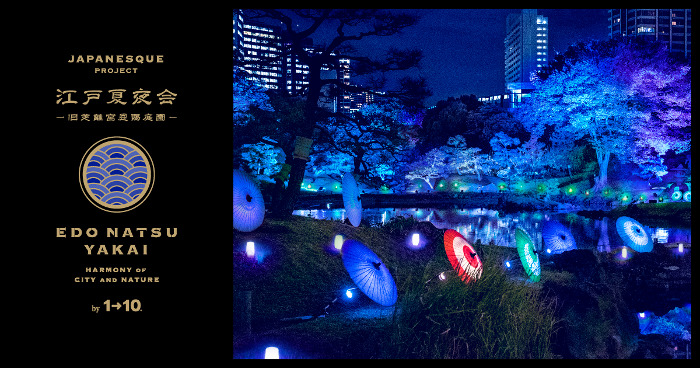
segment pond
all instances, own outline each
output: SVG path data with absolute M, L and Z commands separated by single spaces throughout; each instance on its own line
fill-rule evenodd
M 536 249 L 543 252 L 548 251 L 542 241 L 542 231 L 544 223 L 552 219 L 564 225 L 572 234 L 578 249 L 589 249 L 601 252 L 619 252 L 623 247 L 623 240 L 617 233 L 615 222 L 617 218 L 603 217 L 598 220 L 571 213 L 524 212 L 512 214 L 503 214 L 498 211 L 481 208 L 461 209 L 401 208 L 364 208 L 361 216 L 372 226 L 381 226 L 397 216 L 412 217 L 420 221 L 428 221 L 440 229 L 454 229 L 473 242 L 479 238 L 483 244 L 493 241 L 496 245 L 515 248 L 515 229 L 519 226 L 526 230 L 536 244 Z M 655 243 L 676 247 L 680 244 L 691 244 L 691 229 L 679 227 L 654 227 L 640 223 Z M 325 210 L 294 210 L 295 215 L 311 217 L 317 219 L 340 221 L 345 221 L 345 210 L 329 208 Z

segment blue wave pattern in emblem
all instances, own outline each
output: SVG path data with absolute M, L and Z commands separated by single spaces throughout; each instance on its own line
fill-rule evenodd
M 101 201 L 110 205 L 123 205 L 129 203 L 138 198 L 145 188 L 148 180 L 148 172 L 145 160 L 138 152 L 131 147 L 117 143 L 108 145 L 93 153 L 88 162 L 86 170 L 87 185 L 92 194 Z

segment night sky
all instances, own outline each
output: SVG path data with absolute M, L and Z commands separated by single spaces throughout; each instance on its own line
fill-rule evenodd
M 368 38 L 356 44 L 360 54 L 381 52 L 391 46 L 399 48 L 419 48 L 424 52 L 420 70 L 410 72 L 426 78 L 433 94 L 426 102 L 427 107 L 434 105 L 437 101 L 466 94 L 473 94 L 479 97 L 503 93 L 505 89 L 504 74 L 504 52 L 505 22 L 508 14 L 521 12 L 521 9 L 400 9 L 421 16 L 418 25 L 407 28 L 398 36 Z M 593 39 L 605 40 L 608 36 L 608 16 L 607 9 L 537 9 L 538 13 L 549 18 L 549 36 L 550 58 L 557 52 L 564 52 L 569 45 L 579 41 Z M 316 34 L 313 38 L 316 43 L 321 43 L 325 40 L 322 35 Z

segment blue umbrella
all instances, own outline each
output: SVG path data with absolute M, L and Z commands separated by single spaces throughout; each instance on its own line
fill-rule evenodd
M 359 241 L 349 239 L 344 242 L 342 249 L 342 255 L 343 263 L 346 269 L 353 281 L 361 291 L 371 299 L 381 305 L 388 306 L 395 304 L 397 297 L 397 289 L 394 280 L 387 267 L 375 253 Z
M 621 216 L 616 221 L 616 228 L 619 235 L 627 246 L 639 252 L 649 252 L 653 249 L 653 244 L 650 238 L 641 224 L 632 218 L 625 216 Z
M 360 191 L 354 178 L 351 173 L 347 173 L 343 176 L 342 183 L 342 194 L 346 215 L 352 225 L 356 227 L 360 225 L 362 214 L 362 207 L 360 197 Z
M 542 236 L 547 252 L 553 254 L 558 254 L 570 250 L 576 249 L 576 243 L 573 236 L 568 228 L 556 220 L 549 220 L 544 223 L 542 231 Z
M 262 224 L 265 213 L 265 209 L 264 200 L 259 189 L 251 177 L 239 170 L 234 169 L 233 174 L 233 226 L 238 230 L 244 232 L 249 232 L 254 230 Z

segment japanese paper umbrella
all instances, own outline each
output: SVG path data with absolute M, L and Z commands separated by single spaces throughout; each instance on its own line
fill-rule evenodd
M 530 237 L 522 228 L 518 227 L 515 231 L 516 247 L 522 264 L 527 274 L 531 281 L 536 282 L 540 280 L 540 264 L 538 255 L 534 250 L 534 243 Z
M 556 220 L 549 220 L 544 223 L 542 230 L 542 238 L 548 253 L 557 254 L 570 250 L 576 249 L 576 243 L 573 236 L 568 228 Z
M 249 232 L 254 230 L 262 224 L 265 213 L 265 209 L 264 200 L 259 189 L 250 176 L 240 170 L 234 169 L 233 174 L 233 226 L 238 230 L 244 232 Z
M 621 216 L 616 221 L 616 228 L 619 235 L 626 245 L 639 252 L 649 252 L 653 249 L 653 244 L 643 227 L 639 222 L 629 217 Z
M 394 280 L 387 267 L 375 253 L 359 241 L 349 239 L 344 242 L 341 253 L 343 262 L 346 269 L 353 281 L 361 291 L 371 299 L 381 305 L 388 306 L 395 304 L 397 297 L 397 289 Z
M 346 215 L 352 225 L 356 227 L 360 225 L 362 214 L 362 207 L 360 197 L 360 191 L 354 178 L 351 173 L 346 173 L 342 179 L 342 196 Z
M 474 279 L 480 278 L 483 270 L 483 264 L 472 245 L 468 243 L 467 239 L 458 232 L 452 229 L 445 230 L 444 239 L 445 250 L 450 263 L 464 282 L 468 282 Z

